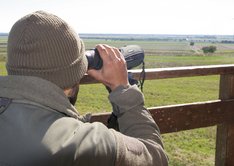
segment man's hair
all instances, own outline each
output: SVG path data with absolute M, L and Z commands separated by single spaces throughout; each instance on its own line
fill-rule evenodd
M 14 24 L 9 34 L 7 50 L 8 54 L 6 66 L 8 75 L 15 75 L 34 76 L 42 78 L 52 82 L 63 89 L 72 87 L 79 82 L 87 70 L 87 60 L 84 54 L 85 49 L 83 43 L 79 37 L 67 23 L 60 18 L 52 14 L 42 11 L 38 11 L 23 17 Z

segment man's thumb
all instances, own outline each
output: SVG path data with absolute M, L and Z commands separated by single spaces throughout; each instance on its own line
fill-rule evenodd
M 102 76 L 100 72 L 100 70 L 91 69 L 87 71 L 88 72 L 86 73 L 95 79 L 99 81 L 103 80 L 102 79 Z

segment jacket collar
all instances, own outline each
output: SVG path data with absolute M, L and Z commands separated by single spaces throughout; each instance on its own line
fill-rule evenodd
M 73 105 L 71 105 L 68 99 L 61 88 L 60 88 L 54 84 L 46 80 L 37 77 L 25 76 L 0 76 L 0 97 L 4 97 L 12 99 L 19 99 L 28 100 L 42 105 L 51 108 L 69 116 L 78 119 L 83 120 L 79 115 L 77 111 Z

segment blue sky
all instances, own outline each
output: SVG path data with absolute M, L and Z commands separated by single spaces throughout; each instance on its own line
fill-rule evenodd
M 229 35 L 234 35 L 234 0 L 6 0 L 0 0 L 0 17 L 1 21 L 0 28 L 0 32 L 9 32 L 13 24 L 20 18 L 27 14 L 37 10 L 44 10 L 57 15 L 66 21 L 79 33 L 122 33 L 145 34 L 184 34 Z

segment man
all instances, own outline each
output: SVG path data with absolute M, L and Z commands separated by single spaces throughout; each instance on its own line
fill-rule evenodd
M 83 43 L 72 29 L 63 20 L 56 16 L 42 11 L 37 11 L 22 18 L 16 22 L 9 33 L 8 44 L 8 56 L 6 66 L 9 76 L 0 77 L 0 165 L 15 166 L 33 166 L 38 165 L 42 166 L 47 165 L 92 166 L 94 165 L 105 166 L 117 165 L 122 166 L 141 166 L 149 165 L 160 166 L 168 164 L 161 140 L 158 128 L 151 116 L 144 107 L 144 99 L 142 94 L 136 86 L 130 86 L 128 82 L 126 64 L 122 54 L 115 48 L 105 45 L 98 45 L 97 48 L 103 61 L 103 67 L 99 70 L 88 70 L 88 74 L 98 80 L 111 89 L 109 99 L 113 106 L 113 114 L 117 117 L 119 132 L 108 128 L 100 123 L 92 123 L 86 122 L 87 118 L 81 117 L 71 103 L 75 103 L 79 87 L 79 82 L 83 76 L 87 71 L 87 60 L 84 54 L 85 49 Z

